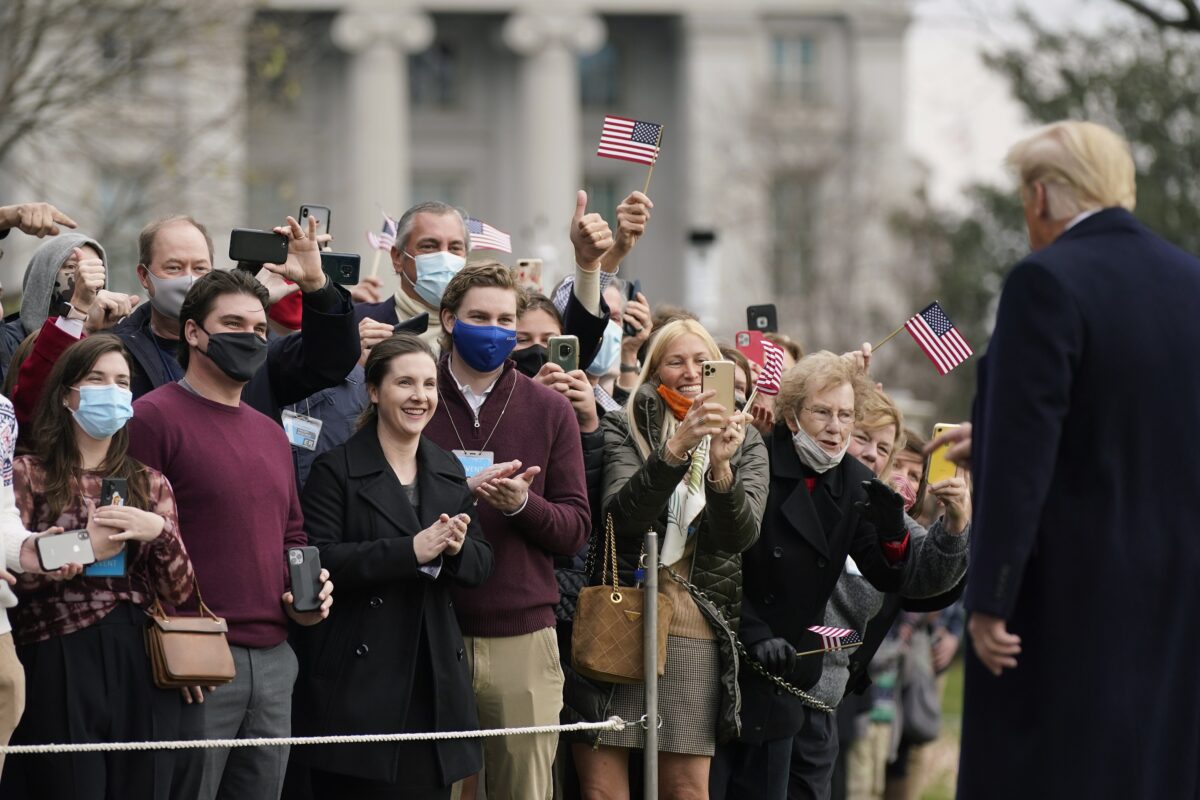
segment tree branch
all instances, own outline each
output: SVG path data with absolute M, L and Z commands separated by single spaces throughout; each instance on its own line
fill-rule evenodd
M 1159 27 L 1190 31 L 1200 32 L 1200 7 L 1195 0 L 1179 0 L 1184 12 L 1184 17 L 1168 17 L 1163 12 L 1151 7 L 1141 0 L 1116 0 L 1116 1 L 1149 20 Z

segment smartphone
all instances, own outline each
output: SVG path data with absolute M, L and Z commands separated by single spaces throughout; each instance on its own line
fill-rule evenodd
M 758 330 L 746 330 L 735 333 L 735 348 L 740 352 L 750 361 L 760 366 L 764 365 L 763 343 L 764 339 L 763 331 Z
M 732 361 L 703 361 L 702 366 L 702 392 L 715 391 L 715 395 L 707 402 L 719 403 L 731 414 L 736 411 L 735 398 L 735 372 L 736 366 Z
M 536 258 L 526 258 L 517 260 L 515 268 L 516 282 L 523 287 L 531 287 L 540 292 L 542 285 L 542 274 L 543 260 Z
M 579 345 L 577 336 L 571 335 L 550 336 L 548 349 L 549 353 L 548 362 L 558 364 L 566 372 L 574 371 L 579 369 Z
M 778 322 L 775 304 L 749 306 L 746 311 L 747 317 L 747 328 L 763 332 L 778 332 Z
M 636 300 L 638 295 L 641 291 L 641 285 L 640 280 L 636 280 L 627 282 L 625 296 L 626 302 Z M 623 333 L 625 337 L 633 337 L 638 334 L 628 319 L 623 322 Z
M 321 252 L 322 269 L 333 283 L 344 285 L 353 285 L 358 283 L 360 279 L 360 266 L 361 258 L 358 254 Z
M 329 233 L 331 214 L 331 209 L 325 206 L 305 204 L 300 207 L 299 215 L 297 219 L 302 230 L 307 236 L 308 226 L 308 221 L 310 217 L 315 218 L 317 222 L 316 234 L 320 235 Z
M 124 548 L 115 555 L 107 559 L 93 563 L 85 568 L 84 575 L 92 577 L 118 577 L 126 575 L 126 552 Z M 102 480 L 100 506 L 116 505 L 121 506 L 125 505 L 128 494 L 128 481 L 124 478 L 110 476 Z
M 230 238 L 229 258 L 236 262 L 244 262 L 282 264 L 286 261 L 288 253 L 288 240 L 286 236 L 272 232 L 239 228 L 232 230 Z
M 58 534 L 36 538 L 35 542 L 41 569 L 46 572 L 54 571 L 69 563 L 76 563 L 84 565 L 93 564 L 96 560 L 88 532 L 82 528 Z
M 322 602 L 319 596 L 321 588 L 320 574 L 321 568 L 318 548 L 310 546 L 288 548 L 287 556 L 294 610 L 304 612 L 318 610 Z
M 951 445 L 947 444 L 937 448 L 929 454 L 926 470 L 926 483 L 930 485 L 956 476 L 958 468 L 945 457 Z M 933 429 L 933 436 L 936 437 L 946 432 L 961 427 L 957 424 L 937 423 Z

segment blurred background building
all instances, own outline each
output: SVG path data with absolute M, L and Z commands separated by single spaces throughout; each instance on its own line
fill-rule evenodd
M 363 234 L 417 200 L 446 199 L 514 236 L 513 257 L 542 257 L 551 282 L 571 267 L 566 231 L 577 187 L 588 189 L 591 208 L 613 219 L 616 203 L 646 181 L 646 167 L 594 155 L 605 113 L 664 123 L 662 151 L 649 192 L 656 204 L 650 231 L 622 273 L 640 279 L 652 301 L 686 303 L 726 335 L 744 326 L 746 305 L 776 302 L 783 328 L 826 347 L 848 347 L 864 335 L 881 335 L 915 310 L 897 282 L 911 280 L 913 267 L 889 229 L 890 216 L 912 198 L 918 177 L 905 148 L 905 34 L 911 15 L 906 0 L 606 0 L 565 2 L 285 0 L 260 4 L 215 0 L 182 27 L 166 25 L 160 3 L 136 3 L 96 41 L 78 41 L 128 72 L 87 98 L 75 133 L 23 142 L 5 157 L 0 196 L 55 199 L 101 239 L 113 257 L 113 282 L 131 289 L 137 229 L 158 214 L 187 210 L 211 226 L 222 266 L 230 227 L 270 227 L 305 202 L 331 205 L 336 249 L 363 252 L 365 271 L 372 261 Z M 3 265 L 4 285 L 14 294 L 25 259 L 14 251 Z M 387 258 L 380 271 L 392 285 Z

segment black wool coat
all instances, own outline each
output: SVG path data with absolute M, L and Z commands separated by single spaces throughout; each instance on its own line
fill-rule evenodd
M 469 730 L 479 726 L 463 641 L 450 594 L 450 584 L 473 587 L 483 584 L 493 568 L 492 549 L 483 536 L 459 460 L 423 437 L 418 448 L 418 510 L 412 507 L 383 454 L 375 424 L 369 424 L 341 446 L 321 456 L 314 465 L 301 497 L 306 531 L 336 587 L 330 618 L 293 636 L 301 666 L 294 697 L 293 725 L 298 735 Z M 479 771 L 483 756 L 478 740 L 454 740 L 435 743 L 305 747 L 300 754 L 315 768 L 375 780 L 392 781 L 435 768 L 441 786 Z M 440 573 L 435 579 L 418 570 L 412 536 L 433 524 L 441 513 L 472 515 L 468 535 L 458 556 L 442 556 Z
M 1191 798 L 1200 796 L 1200 636 L 1200 462 L 1194 450 L 1200 431 L 1200 261 L 1159 238 L 1125 210 L 1111 207 L 1083 220 L 1012 268 L 1002 292 L 995 329 L 979 372 L 973 435 L 974 517 L 965 605 L 969 612 L 1002 618 L 1022 642 L 1016 668 L 995 677 L 985 669 L 968 644 L 959 797 Z
M 818 637 L 806 628 L 823 624 L 826 604 L 850 554 L 866 577 L 881 592 L 899 591 L 905 574 L 904 560 L 892 567 L 885 558 L 874 526 L 863 518 L 853 506 L 866 498 L 862 483 L 875 477 L 867 467 L 847 454 L 838 466 L 818 476 L 811 494 L 804 479 L 816 475 L 805 468 L 795 450 L 789 429 L 781 422 L 767 440 L 771 466 L 770 489 L 759 539 L 743 556 L 743 599 L 739 637 L 749 649 L 759 641 L 782 636 L 800 652 L 820 647 Z M 759 742 L 791 736 L 801 729 L 804 714 L 802 702 L 743 665 L 740 674 L 744 741 Z M 799 657 L 796 668 L 784 679 L 803 690 L 812 687 L 820 678 L 823 658 L 818 654 Z

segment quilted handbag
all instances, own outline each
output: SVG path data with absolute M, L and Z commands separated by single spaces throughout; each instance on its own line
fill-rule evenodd
M 618 577 L 615 538 L 611 516 L 606 520 L 601 585 L 583 588 L 579 593 L 572 637 L 572 661 L 574 669 L 583 676 L 604 682 L 630 684 L 640 683 L 644 681 L 643 616 L 645 593 L 641 588 L 620 587 Z M 663 675 L 665 668 L 667 637 L 674 609 L 671 598 L 657 592 L 657 675 Z M 611 564 L 612 582 L 608 584 L 607 572 Z

